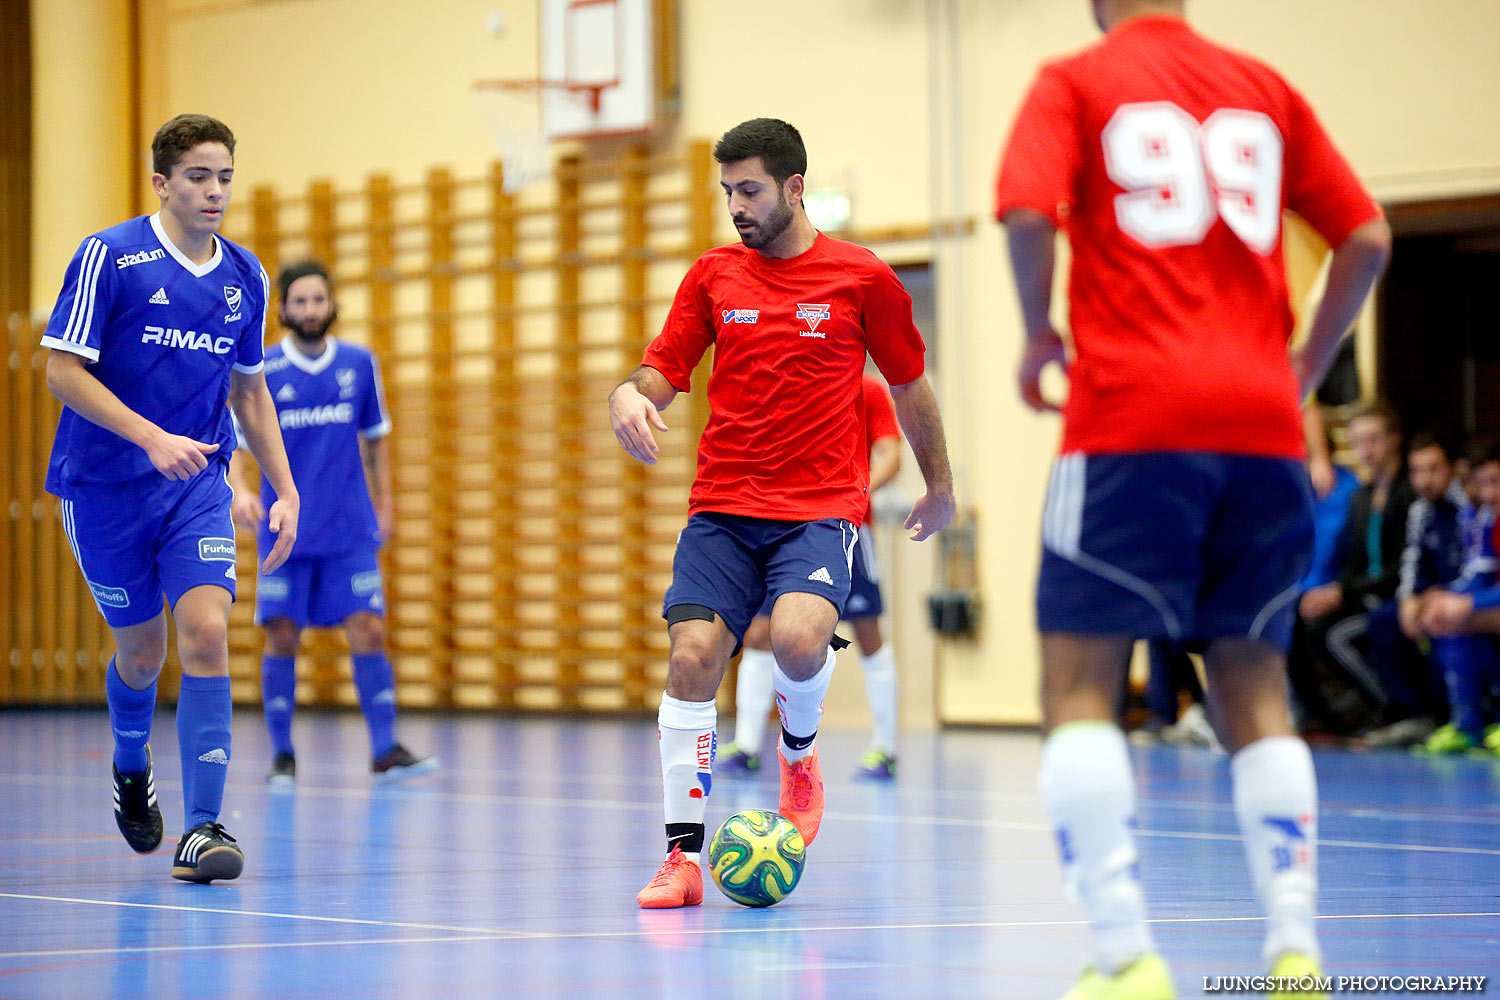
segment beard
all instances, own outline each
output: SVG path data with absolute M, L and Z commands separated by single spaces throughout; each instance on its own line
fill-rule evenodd
M 779 195 L 778 204 L 764 221 L 756 223 L 752 231 L 741 234 L 742 244 L 751 249 L 761 249 L 771 244 L 783 234 L 793 221 L 793 214 L 783 192 Z
M 337 318 L 337 310 L 335 306 L 323 319 L 305 319 L 300 321 L 292 319 L 282 313 L 280 320 L 283 327 L 298 337 L 308 340 L 322 340 Z

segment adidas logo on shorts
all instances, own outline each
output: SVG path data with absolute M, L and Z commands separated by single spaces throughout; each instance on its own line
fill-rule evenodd
M 808 575 L 807 579 L 823 583 L 829 586 L 833 586 L 833 581 L 829 572 L 826 567 L 820 567 L 818 570 Z
M 203 762 L 223 765 L 227 766 L 229 762 L 229 757 L 223 748 L 216 748 L 198 756 L 198 760 Z
M 169 305 L 170 301 L 167 296 L 163 287 L 159 287 L 155 293 L 148 300 L 149 304 Z

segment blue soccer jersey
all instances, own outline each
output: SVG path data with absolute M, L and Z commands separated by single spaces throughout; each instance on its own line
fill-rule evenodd
M 203 475 L 220 475 L 236 443 L 227 404 L 230 368 L 249 374 L 261 370 L 268 280 L 260 262 L 247 250 L 219 237 L 211 260 L 196 265 L 169 240 L 156 214 L 130 220 L 86 238 L 68 266 L 62 289 L 41 342 L 43 346 L 82 355 L 91 374 L 135 412 L 170 433 L 221 446 Z M 46 478 L 46 490 L 65 499 L 77 499 L 80 492 L 102 484 L 125 484 L 160 476 L 142 448 L 63 407 Z
M 277 409 L 281 431 L 294 481 L 298 484 L 301 506 L 295 557 L 337 554 L 379 544 L 377 524 L 360 454 L 359 439 L 373 440 L 388 434 L 391 428 L 376 358 L 367 348 L 328 337 L 325 351 L 315 359 L 301 353 L 290 336 L 267 350 L 265 364 L 266 380 Z M 259 531 L 260 550 L 267 553 L 275 540 L 263 518 Z M 276 497 L 269 483 L 262 475 L 261 496 L 267 512 Z

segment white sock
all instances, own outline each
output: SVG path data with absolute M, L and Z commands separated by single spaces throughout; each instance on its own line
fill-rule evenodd
M 823 666 L 811 677 L 802 681 L 792 681 L 777 664 L 774 671 L 774 682 L 780 719 L 784 732 L 779 751 L 790 764 L 811 755 L 816 743 L 811 743 L 800 749 L 789 748 L 786 743 L 785 732 L 797 737 L 815 736 L 823 713 L 823 700 L 830 684 L 836 660 L 834 652 L 830 647 Z
M 1298 951 L 1319 958 L 1315 929 L 1317 809 L 1316 779 L 1310 753 L 1304 741 L 1291 735 L 1262 738 L 1237 752 L 1231 760 L 1234 805 L 1244 839 L 1252 878 L 1268 917 L 1264 957 L 1268 964 L 1287 951 Z
M 699 862 L 706 803 L 711 786 L 711 770 L 715 747 L 716 706 L 714 701 L 698 702 L 682 701 L 664 693 L 659 711 L 659 749 L 663 779 L 664 814 L 670 838 L 676 833 L 685 833 L 683 826 L 696 826 L 696 850 L 683 852 L 690 861 Z
M 1155 948 L 1146 920 L 1143 892 L 1135 871 L 1138 858 L 1131 827 L 1134 817 L 1134 791 L 1125 738 L 1119 727 L 1107 722 L 1076 722 L 1057 727 L 1044 743 L 1039 788 L 1057 833 L 1067 896 L 1085 905 L 1094 931 L 1094 965 L 1102 972 L 1112 975 Z
M 894 754 L 896 743 L 896 681 L 893 648 L 887 643 L 874 653 L 861 659 L 872 720 L 871 748 Z
M 774 655 L 768 650 L 747 648 L 743 650 L 737 670 L 735 743 L 747 753 L 754 755 L 760 752 L 774 694 L 773 672 L 775 667 Z

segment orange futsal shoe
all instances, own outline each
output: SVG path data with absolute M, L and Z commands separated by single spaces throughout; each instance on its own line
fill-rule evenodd
M 780 763 L 780 780 L 779 813 L 794 824 L 802 835 L 805 846 L 810 846 L 818 833 L 825 806 L 824 787 L 815 746 L 810 754 L 794 764 L 788 762 L 779 747 L 778 756 Z
M 680 847 L 675 845 L 655 876 L 637 895 L 638 904 L 643 908 L 674 908 L 701 904 L 703 897 L 703 880 L 700 866 L 685 857 Z

